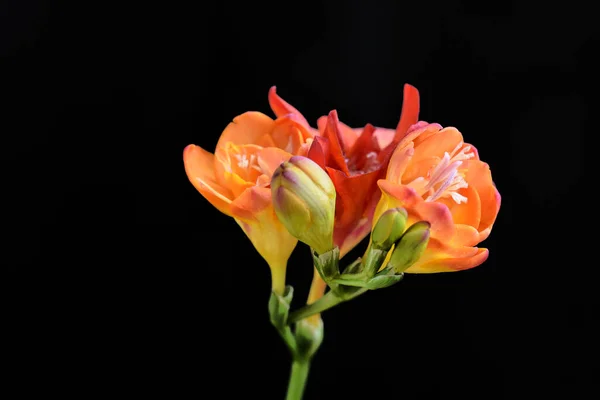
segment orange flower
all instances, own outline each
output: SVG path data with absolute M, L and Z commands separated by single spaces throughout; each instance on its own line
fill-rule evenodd
M 478 152 L 472 145 L 464 143 L 462 134 L 453 127 L 442 128 L 439 124 L 430 124 L 422 121 L 410 128 L 405 136 L 401 138 L 388 166 L 386 179 L 377 182 L 383 194 L 375 212 L 375 220 L 389 208 L 404 207 L 408 212 L 409 225 L 423 219 L 431 224 L 431 235 L 427 249 L 419 261 L 406 271 L 410 273 L 430 273 L 455 271 L 476 267 L 488 258 L 488 249 L 473 247 L 488 237 L 499 211 L 501 198 L 493 182 L 488 164 L 479 160 Z
M 281 163 L 288 160 L 292 155 L 305 155 L 313 134 L 305 125 L 299 115 L 294 114 L 284 115 L 274 120 L 260 112 L 247 112 L 235 118 L 223 131 L 216 147 L 215 154 L 211 154 L 198 146 L 190 145 L 185 148 L 183 156 L 186 173 L 190 181 L 203 196 L 220 211 L 234 218 L 252 242 L 255 247 L 271 268 L 273 289 L 282 295 L 285 285 L 285 275 L 287 261 L 297 242 L 278 220 L 272 207 L 270 185 L 272 174 Z

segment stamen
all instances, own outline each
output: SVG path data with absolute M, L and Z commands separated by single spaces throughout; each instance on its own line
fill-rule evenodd
M 408 184 L 424 196 L 427 195 L 424 201 L 435 201 L 440 198 L 451 197 L 457 204 L 466 203 L 468 198 L 456 192 L 460 189 L 468 187 L 464 174 L 458 170 L 463 162 L 475 156 L 471 151 L 472 147 L 470 145 L 463 147 L 464 143 L 460 142 L 450 153 L 446 152 L 437 165 L 431 169 L 425 178 L 421 177 L 414 180 Z

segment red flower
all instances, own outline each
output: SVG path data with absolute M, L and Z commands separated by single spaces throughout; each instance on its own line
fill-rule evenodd
M 393 151 L 410 127 L 418 121 L 419 107 L 419 94 L 416 88 L 407 84 L 404 88 L 404 96 L 401 117 L 395 130 L 378 128 L 368 124 L 362 129 L 353 129 L 340 122 L 336 110 L 331 111 L 328 116 L 321 117 L 318 122 L 319 129 L 310 146 L 307 156 L 327 171 L 337 191 L 335 217 L 334 242 L 340 249 L 341 256 L 345 255 L 370 232 L 374 210 L 381 196 L 381 192 L 377 185 L 377 181 L 385 177 L 387 166 Z M 269 101 L 272 109 L 278 117 L 290 114 L 296 114 L 305 126 L 314 131 L 303 116 L 293 107 L 278 96 L 273 86 L 269 93 Z

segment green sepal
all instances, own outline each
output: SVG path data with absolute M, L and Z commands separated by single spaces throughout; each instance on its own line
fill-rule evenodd
M 287 325 L 287 321 L 293 295 L 293 286 L 286 286 L 283 296 L 273 291 L 272 290 L 268 306 L 271 323 L 279 330 L 284 329 Z
M 335 248 L 319 255 L 316 251 L 312 250 L 311 254 L 312 253 L 314 265 L 323 280 L 328 283 L 335 278 L 340 275 L 339 268 L 339 248 L 335 246 Z
M 373 290 L 385 288 L 389 287 L 397 283 L 403 279 L 404 274 L 396 274 L 388 275 L 384 274 L 380 275 L 379 274 L 367 281 L 366 286 L 368 289 Z
M 374 246 L 370 246 L 364 259 L 363 266 L 363 270 L 366 276 L 370 278 L 374 276 L 378 272 L 386 258 L 388 251 L 386 250 L 379 249 Z
M 343 274 L 357 274 L 361 272 L 363 263 L 362 264 L 362 260 L 360 257 L 350 264 L 343 270 Z

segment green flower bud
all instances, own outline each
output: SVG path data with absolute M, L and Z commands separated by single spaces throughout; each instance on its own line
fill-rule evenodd
M 320 317 L 318 318 L 309 318 L 298 321 L 295 327 L 295 334 L 297 346 L 295 356 L 302 360 L 310 360 L 316 352 L 322 343 L 324 334 L 323 323 Z
M 373 246 L 382 250 L 389 250 L 392 246 L 403 234 L 406 228 L 408 213 L 404 208 L 394 208 L 386 211 L 381 215 L 374 227 L 371 236 Z
M 294 156 L 288 161 L 281 164 L 274 173 L 271 182 L 271 190 L 274 209 L 278 218 L 292 236 L 311 247 L 319 254 L 324 253 L 333 249 L 333 233 L 336 193 L 334 185 L 326 172 L 317 164 L 306 157 Z
M 398 274 L 403 272 L 413 265 L 421 257 L 427 246 L 430 235 L 430 224 L 425 221 L 420 221 L 411 226 L 407 230 L 397 243 L 390 259 L 388 266 L 392 268 Z

